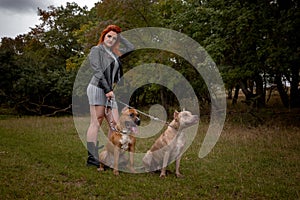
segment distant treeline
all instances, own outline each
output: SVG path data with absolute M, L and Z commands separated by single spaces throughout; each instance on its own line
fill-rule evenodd
M 90 10 L 80 7 L 75 3 L 68 3 L 64 6 L 56 7 L 50 6 L 47 10 L 38 9 L 38 15 L 41 23 L 32 28 L 29 33 L 12 38 L 2 38 L 0 49 L 0 74 L 1 78 L 0 93 L 0 102 L 1 106 L 9 107 L 21 114 L 50 115 L 61 113 L 71 113 L 73 84 L 78 70 L 88 54 L 91 47 L 97 44 L 101 31 L 109 24 L 118 24 L 124 31 L 140 27 L 162 27 L 178 31 L 189 36 L 202 45 L 211 56 L 219 68 L 226 87 L 229 92 L 242 90 L 247 100 L 257 107 L 264 107 L 266 103 L 266 92 L 270 83 L 277 88 L 284 106 L 291 108 L 300 107 L 299 75 L 300 55 L 300 16 L 299 1 L 293 0 L 266 0 L 262 1 L 254 0 L 205 0 L 201 1 L 189 0 L 103 0 Z M 175 69 L 185 76 L 194 89 L 202 106 L 210 103 L 210 96 L 206 85 L 199 74 L 195 71 L 191 65 L 182 58 L 169 52 L 154 50 L 140 50 L 123 59 L 125 72 L 141 63 L 159 63 L 167 65 Z M 148 104 L 159 103 L 166 106 L 176 106 L 177 102 L 171 91 L 159 85 L 152 84 L 144 86 L 136 91 L 131 98 L 131 103 L 136 106 L 144 106 Z M 233 103 L 237 102 L 238 93 L 232 93 Z M 284 82 L 289 82 L 289 89 Z

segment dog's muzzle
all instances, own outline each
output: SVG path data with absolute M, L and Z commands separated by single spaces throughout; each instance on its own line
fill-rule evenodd
M 135 124 L 139 126 L 140 124 L 140 120 L 139 115 L 135 115 L 134 113 L 131 113 L 130 116 L 133 120 Z
M 134 121 L 136 125 L 140 126 L 140 122 L 141 123 L 139 118 L 137 116 L 136 119 Z
M 140 124 L 140 119 L 137 117 L 131 121 L 125 121 L 125 125 L 126 129 L 130 131 L 131 133 L 135 133 L 135 135 L 138 131 L 137 126 L 141 125 Z

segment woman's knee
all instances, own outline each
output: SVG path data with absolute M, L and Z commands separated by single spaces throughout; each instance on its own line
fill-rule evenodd
M 102 106 L 91 106 L 90 110 L 91 114 L 91 123 L 99 123 L 101 125 L 102 122 L 105 117 L 104 107 Z
M 104 115 L 98 115 L 97 118 L 97 122 L 101 125 L 102 122 L 105 117 Z
M 94 128 L 95 129 L 99 129 L 100 125 L 99 121 L 97 120 L 91 120 L 90 123 L 90 127 Z

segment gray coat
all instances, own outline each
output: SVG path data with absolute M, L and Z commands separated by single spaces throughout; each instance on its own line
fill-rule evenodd
M 101 45 L 96 46 L 92 47 L 89 55 L 88 56 L 88 60 L 89 58 L 90 65 L 94 71 L 93 77 L 92 78 L 90 82 L 90 84 L 94 85 L 103 89 L 105 94 L 113 90 L 113 79 L 116 84 L 120 79 L 123 74 L 121 63 L 118 56 L 114 54 L 117 59 L 119 65 L 115 65 L 115 60 L 106 50 L 102 43 Z M 124 45 L 124 49 L 120 49 L 122 55 L 127 55 L 130 51 L 134 50 L 134 46 L 127 40 L 124 37 L 120 36 L 120 42 Z M 116 69 L 115 77 L 113 77 L 113 73 L 115 67 L 118 67 L 117 71 Z

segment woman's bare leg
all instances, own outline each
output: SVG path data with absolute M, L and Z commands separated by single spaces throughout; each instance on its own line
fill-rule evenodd
M 91 117 L 90 121 L 90 125 L 87 132 L 87 147 L 88 153 L 87 166 L 96 166 L 98 169 L 100 166 L 98 150 L 98 141 L 97 143 L 98 137 L 98 132 L 103 120 L 104 116 L 104 106 L 90 106 L 90 113 Z
M 105 107 L 103 106 L 92 106 L 91 104 L 90 109 L 90 117 L 91 117 L 90 121 L 90 125 L 87 132 L 87 142 L 93 142 L 96 146 L 97 140 L 98 132 L 104 118 L 105 114 Z

